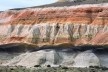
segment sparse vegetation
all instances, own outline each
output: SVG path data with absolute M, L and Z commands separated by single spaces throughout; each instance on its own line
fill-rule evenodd
M 51 67 L 51 65 L 47 65 L 47 67 Z
M 33 67 L 42 67 L 40 65 L 36 65 Z
M 105 67 L 104 66 L 105 70 L 104 68 L 103 70 L 101 66 L 100 69 L 98 69 L 93 66 L 90 66 L 94 68 L 75 68 L 61 67 L 53 67 L 41 68 L 43 67 L 35 68 L 28 68 L 20 66 L 12 67 L 6 66 L 8 67 L 0 67 L 0 72 L 108 72 L 108 69 Z M 36 64 L 36 66 L 37 66 L 37 65 Z
M 68 67 L 62 67 L 62 69 L 68 69 Z

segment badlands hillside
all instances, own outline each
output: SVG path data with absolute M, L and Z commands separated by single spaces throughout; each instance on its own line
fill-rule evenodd
M 75 45 L 91 44 L 95 45 L 100 44 L 108 44 L 108 22 L 108 5 L 107 0 L 103 1 L 97 1 L 98 4 L 83 4 L 89 1 L 92 3 L 95 1 L 93 0 L 93 2 L 90 0 L 84 1 L 80 2 L 76 2 L 78 3 L 72 1 L 72 2 L 67 1 L 65 2 L 59 2 L 47 5 L 40 6 L 22 9 L 15 9 L 4 11 L 0 13 L 0 42 L 1 42 L 0 44 L 15 43 L 19 43 L 21 42 L 26 43 L 41 44 L 41 45 L 45 44 L 49 44 L 68 43 L 72 43 Z
M 30 7 L 24 8 L 17 8 L 4 11 L 1 11 L 0 14 L 0 59 L 1 65 L 8 65 L 12 66 L 19 65 L 30 67 L 32 67 L 35 65 L 43 65 L 41 66 L 49 65 L 56 66 L 60 65 L 72 67 L 80 67 L 99 66 L 103 66 L 108 67 L 108 0 L 60 0 L 55 3 L 39 6 Z

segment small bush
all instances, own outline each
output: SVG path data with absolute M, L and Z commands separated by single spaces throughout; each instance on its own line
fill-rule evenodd
M 106 67 L 102 67 L 102 70 L 108 70 L 108 68 Z
M 51 65 L 47 65 L 47 67 L 51 67 Z
M 94 68 L 94 66 L 89 66 L 89 68 Z
M 10 68 L 10 70 L 15 70 L 12 68 Z
M 42 67 L 40 65 L 36 65 L 33 67 Z
M 68 69 L 68 67 L 62 67 L 62 69 Z

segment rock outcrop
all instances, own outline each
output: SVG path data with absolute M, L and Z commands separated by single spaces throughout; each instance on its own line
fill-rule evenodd
M 108 4 L 106 3 L 102 3 L 104 4 L 95 4 L 83 5 L 71 6 L 61 7 L 35 8 L 31 8 L 19 10 L 13 10 L 5 11 L 0 13 L 0 24 L 1 22 L 0 29 L 0 40 L 1 44 L 14 43 L 16 42 L 21 43 L 19 42 L 27 43 L 40 44 L 38 45 L 49 44 L 68 43 L 72 43 L 76 45 L 91 44 L 108 44 L 108 6 L 107 8 Z
M 0 31 L 1 43 L 5 44 L 10 43 L 14 43 L 14 42 L 18 43 L 23 42 L 21 43 L 26 43 L 43 44 L 50 44 L 67 43 L 72 43 L 76 45 L 91 44 L 107 44 L 108 42 L 108 26 L 106 25 L 95 25 L 79 24 L 49 24 L 45 23 L 47 24 L 41 24 L 29 25 L 25 25 L 19 24 L 14 26 L 12 25 L 1 25 L 0 27 Z
M 45 66 L 50 65 L 53 67 L 57 67 L 61 65 L 61 66 L 70 67 L 84 67 L 95 66 L 104 67 L 108 67 L 108 50 L 107 46 L 70 46 L 70 48 L 68 44 L 68 46 L 62 46 L 64 45 L 59 46 L 60 45 L 53 47 L 53 46 L 48 48 L 47 46 L 38 50 L 39 49 L 32 51 L 34 52 L 18 53 L 4 53 L 2 52 L 0 56 L 1 57 L 0 59 L 2 63 L 0 64 L 6 66 L 6 65 L 11 66 L 19 66 L 34 67 L 35 65 L 39 65 L 43 67 L 47 67 Z
M 103 47 L 108 44 L 108 1 L 106 0 L 80 0 L 80 3 L 79 0 L 59 0 L 59 2 L 51 4 L 41 6 L 25 8 L 21 8 L 13 9 L 1 12 L 0 13 L 0 54 L 1 52 L 0 59 L 0 65 L 8 65 L 12 66 L 19 65 L 23 66 L 32 67 L 35 65 L 39 65 L 43 66 L 47 65 L 56 66 L 63 65 L 61 66 L 78 67 L 101 66 L 103 66 L 108 67 L 108 46 Z M 14 57 L 13 53 L 15 53 L 19 53 L 18 54 L 17 56 L 15 55 Z M 90 46 L 91 47 L 87 46 L 82 47 L 84 45 L 92 45 Z M 95 48 L 95 45 L 104 45 L 102 46 L 96 46 Z M 5 60 L 5 58 L 8 58 L 7 55 L 10 58 Z M 22 54 L 17 52 L 24 52 L 23 54 L 21 53 Z

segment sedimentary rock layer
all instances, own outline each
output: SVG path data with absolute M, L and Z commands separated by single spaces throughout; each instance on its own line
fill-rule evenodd
M 79 24 L 51 24 L 43 23 L 45 24 L 40 24 L 28 25 L 24 25 L 20 24 L 16 25 L 0 25 L 0 32 L 1 44 L 14 43 L 14 42 L 18 43 L 22 42 L 20 43 L 27 43 L 42 44 L 40 45 L 45 44 L 51 44 L 68 43 L 72 43 L 76 45 L 89 44 L 108 44 L 108 25 L 95 25 Z
M 83 24 L 81 23 L 86 24 L 102 24 L 100 25 L 108 24 L 108 9 L 107 5 L 108 7 L 107 3 L 101 6 L 97 4 L 98 5 L 80 5 L 76 6 L 62 7 L 56 7 L 40 8 L 30 8 L 22 10 L 16 11 L 18 10 L 12 10 L 5 12 L 0 13 L 0 18 L 1 18 L 0 22 L 1 24 L 5 22 L 5 23 L 14 24 L 34 24 L 49 23 L 63 23 L 61 24 L 66 23 L 76 23 Z
M 1 44 L 14 43 L 30 43 L 42 45 L 49 44 L 69 43 L 71 43 L 75 45 L 90 44 L 108 44 L 108 4 L 106 3 L 102 3 L 104 4 L 94 4 L 71 6 L 61 7 L 35 8 L 29 8 L 21 10 L 13 10 L 5 11 L 0 13 L 0 40 Z
M 0 59 L 1 65 L 15 66 L 19 66 L 34 67 L 35 65 L 39 65 L 43 67 L 48 66 L 46 65 L 51 65 L 53 67 L 63 66 L 70 67 L 84 67 L 95 66 L 104 67 L 108 67 L 108 48 L 107 48 L 108 46 L 93 46 L 89 45 L 85 46 L 72 46 L 70 45 L 66 46 L 66 44 L 62 44 L 64 45 L 52 46 L 44 46 L 39 49 L 37 47 L 37 49 L 32 51 L 32 52 L 20 53 L 21 52 L 17 53 L 11 53 L 10 51 L 6 52 L 4 52 L 0 53 Z M 7 47 L 9 46 L 8 44 Z M 17 50 L 19 50 L 18 48 Z

